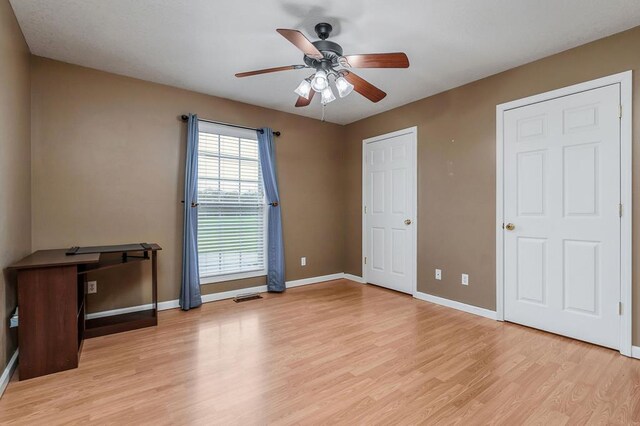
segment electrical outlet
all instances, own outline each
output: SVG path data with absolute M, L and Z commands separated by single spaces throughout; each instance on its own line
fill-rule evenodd
M 87 293 L 89 294 L 93 294 L 97 293 L 97 281 L 88 281 L 87 286 Z
M 467 286 L 469 285 L 469 275 L 467 274 L 462 274 L 461 277 L 461 284 Z
M 441 280 L 442 278 L 442 271 L 439 269 L 435 269 L 435 279 L 437 280 Z
M 306 266 L 306 257 L 301 257 L 301 266 Z

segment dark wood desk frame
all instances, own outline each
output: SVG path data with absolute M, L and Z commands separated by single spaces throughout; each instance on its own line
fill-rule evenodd
M 19 318 L 18 334 L 19 344 L 19 378 L 23 380 L 77 367 L 84 339 L 157 325 L 157 251 L 162 249 L 156 244 L 149 244 L 147 249 L 123 250 L 117 259 L 103 259 L 100 252 L 67 256 L 66 249 L 38 251 L 9 267 L 17 270 Z M 153 308 L 146 310 L 99 318 L 87 319 L 86 310 L 86 290 L 87 276 L 90 272 L 151 260 Z

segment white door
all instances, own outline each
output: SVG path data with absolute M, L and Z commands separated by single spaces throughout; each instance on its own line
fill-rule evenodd
M 415 217 L 416 193 L 416 130 L 413 128 L 364 141 L 364 224 L 363 228 L 364 250 L 364 276 L 367 282 L 410 294 L 414 294 L 416 263 L 416 221 Z
M 504 116 L 504 232 L 505 319 L 514 322 L 612 348 L 619 348 L 620 330 L 619 302 L 620 298 L 620 121 L 619 116 L 620 84 L 603 87 L 506 111 Z

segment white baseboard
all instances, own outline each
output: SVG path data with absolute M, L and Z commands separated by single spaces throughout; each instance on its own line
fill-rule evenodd
M 286 288 L 290 288 L 307 285 L 314 284 L 322 282 L 340 279 L 346 278 L 344 273 L 337 273 L 333 274 L 321 276 L 289 281 L 286 282 Z
M 174 300 L 165 301 L 161 302 L 158 302 L 158 309 L 159 311 L 173 309 L 178 308 L 180 307 L 178 298 Z
M 87 314 L 87 319 L 91 319 L 111 316 L 135 312 L 141 311 L 148 310 L 153 308 L 153 304 L 143 304 L 145 305 L 140 305 L 110 310 Z M 166 301 L 162 302 L 158 302 L 158 309 L 159 311 L 177 308 L 179 307 L 179 300 L 174 300 Z
M 632 346 L 631 357 L 633 358 L 640 359 L 640 346 Z
M 362 277 L 346 273 L 344 273 L 344 278 L 349 280 L 364 284 L 366 284 L 366 282 Z
M 11 357 L 0 378 L 0 398 L 1 398 L 6 388 L 7 387 L 14 372 L 17 367 L 18 361 L 18 351 L 17 348 Z
M 250 293 L 263 293 L 267 291 L 267 285 L 215 293 L 202 295 L 202 302 L 205 303 L 233 298 L 239 294 Z M 153 308 L 152 304 L 141 305 L 116 309 L 87 314 L 87 319 L 91 319 L 147 310 Z M 345 273 L 338 273 L 334 274 L 296 280 L 285 282 L 287 288 L 291 288 L 306 285 L 345 278 Z M 179 299 L 158 302 L 158 311 L 179 308 Z
M 435 296 L 420 292 L 416 292 L 413 297 L 417 299 L 433 303 L 455 309 L 484 317 L 495 320 L 497 320 L 497 312 L 475 306 Z
M 87 319 L 91 319 L 111 316 L 129 313 L 135 312 L 152 309 L 154 304 L 144 304 L 146 305 L 141 305 L 116 309 L 104 311 L 93 313 L 88 313 L 86 316 Z M 159 303 L 158 309 L 162 310 Z M 166 301 L 162 303 L 167 303 Z

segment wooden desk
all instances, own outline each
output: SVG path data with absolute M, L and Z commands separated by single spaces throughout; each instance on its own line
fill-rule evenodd
M 19 318 L 18 332 L 19 346 L 19 377 L 23 380 L 77 367 L 84 339 L 128 330 L 157 325 L 157 251 L 162 248 L 156 244 L 130 244 L 118 246 L 82 247 L 78 254 L 68 255 L 68 249 L 39 250 L 9 267 L 17 270 Z M 143 262 L 151 259 L 153 308 L 149 310 L 87 320 L 85 311 L 87 273 L 135 262 Z M 103 259 L 102 253 L 121 253 L 117 259 Z

